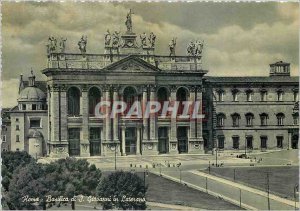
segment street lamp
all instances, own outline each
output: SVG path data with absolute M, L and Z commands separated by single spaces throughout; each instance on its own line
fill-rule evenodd
M 114 154 L 114 166 L 115 170 L 117 170 L 117 166 L 116 162 L 117 156 L 117 143 L 115 143 L 113 144 Z
M 216 162 L 216 167 L 218 167 L 218 162 L 217 164 L 218 160 L 218 148 L 215 149 L 216 154 L 216 158 L 215 156 Z
M 146 176 L 150 175 L 148 174 L 148 170 L 144 170 L 144 186 L 146 189 Z
M 247 158 L 247 136 L 245 136 L 245 158 Z

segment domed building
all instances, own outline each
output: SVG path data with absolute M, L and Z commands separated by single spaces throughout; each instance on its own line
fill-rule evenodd
M 11 119 L 11 151 L 26 151 L 34 157 L 38 157 L 45 156 L 47 152 L 46 140 L 48 128 L 47 101 L 47 97 L 45 93 L 45 87 L 41 89 L 43 83 L 36 84 L 35 77 L 32 71 L 32 75 L 28 78 L 28 82 L 23 80 L 22 74 L 20 78 L 19 90 L 18 105 L 13 108 L 9 111 Z

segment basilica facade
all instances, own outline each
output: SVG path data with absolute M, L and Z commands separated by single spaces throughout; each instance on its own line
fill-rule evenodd
M 211 152 L 217 149 L 237 152 L 247 150 L 276 150 L 298 148 L 298 77 L 290 77 L 290 63 L 278 62 L 270 65 L 270 77 L 210 77 L 207 70 L 203 70 L 201 66 L 203 43 L 196 41 L 189 44 L 186 56 L 177 56 L 176 51 L 176 37 L 169 44 L 170 54 L 166 56 L 155 55 L 155 36 L 152 32 L 148 38 L 145 33 L 138 37 L 132 30 L 130 13 L 126 22 L 127 31 L 122 34 L 117 32 L 111 34 L 108 30 L 105 36 L 105 48 L 103 54 L 87 54 L 87 37 L 83 36 L 78 43 L 80 53 L 65 53 L 66 39 L 62 39 L 57 47 L 55 38 L 49 37 L 47 66 L 42 72 L 47 76 L 47 82 L 37 82 L 32 74 L 26 87 L 21 77 L 18 105 L 8 111 L 9 115 L 10 150 L 24 150 L 35 156 L 46 156 L 57 157 L 76 156 L 87 157 L 91 156 L 181 154 L 181 153 L 200 154 Z M 100 109 L 104 117 L 97 116 L 97 106 L 103 102 L 125 102 L 129 107 L 138 101 L 142 115 L 127 115 L 130 111 L 126 109 L 112 115 L 112 106 L 107 106 Z M 161 115 L 163 108 L 148 117 L 143 114 L 149 102 L 168 102 L 171 106 L 165 115 Z M 189 102 L 196 107 L 197 118 L 189 117 L 179 118 L 185 111 L 185 102 Z M 171 114 L 172 108 L 177 105 L 176 115 Z

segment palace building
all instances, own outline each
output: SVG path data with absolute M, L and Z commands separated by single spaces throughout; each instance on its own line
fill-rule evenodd
M 57 157 L 76 156 L 87 157 L 91 156 L 136 155 L 179 154 L 183 153 L 202 154 L 210 152 L 214 149 L 233 151 L 256 150 L 274 150 L 298 148 L 299 109 L 298 104 L 298 77 L 290 77 L 290 64 L 281 61 L 270 65 L 270 75 L 266 77 L 210 77 L 207 70 L 203 70 L 201 66 L 203 42 L 191 42 L 188 47 L 186 56 L 177 56 L 176 51 L 176 38 L 169 43 L 170 55 L 164 56 L 155 54 L 155 36 L 152 32 L 148 38 L 145 33 L 138 37 L 132 30 L 131 13 L 128 13 L 126 24 L 127 31 L 122 34 L 115 31 L 112 35 L 108 30 L 105 36 L 105 48 L 103 54 L 88 54 L 86 49 L 87 39 L 84 35 L 78 43 L 80 53 L 65 53 L 66 39 L 61 39 L 57 47 L 55 38 L 49 37 L 47 67 L 42 71 L 47 77 L 47 82 L 35 81 L 34 75 L 30 76 L 28 82 L 24 82 L 21 76 L 18 105 L 8 111 L 9 117 L 9 132 L 2 131 L 2 137 L 9 133 L 10 151 L 25 150 L 34 156 L 46 156 Z M 132 115 L 128 118 L 128 109 L 116 114 L 112 118 L 108 115 L 103 118 L 97 117 L 97 105 L 103 101 L 112 103 L 120 101 L 130 105 L 139 102 L 144 113 L 148 102 L 163 102 L 178 103 L 178 111 L 175 117 L 168 111 L 165 117 L 161 116 L 161 109 L 153 115 Z M 197 110 L 197 114 L 202 114 L 205 118 L 178 118 L 184 111 L 186 101 L 193 102 L 197 101 L 201 103 Z M 105 114 L 111 114 L 112 107 L 106 106 L 100 110 Z

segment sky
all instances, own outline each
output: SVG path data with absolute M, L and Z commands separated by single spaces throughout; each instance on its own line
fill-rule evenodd
M 169 55 L 168 43 L 173 37 L 177 37 L 176 55 L 186 55 L 186 45 L 193 40 L 204 40 L 203 63 L 203 68 L 209 71 L 208 75 L 213 76 L 268 76 L 269 64 L 281 60 L 291 63 L 291 74 L 298 77 L 299 59 L 299 3 L 290 3 L 267 2 L 261 3 L 251 2 L 237 3 L 233 2 L 229 3 L 198 2 L 188 3 L 141 3 L 129 2 L 125 3 L 69 2 L 3 2 L 1 7 L 2 19 L 1 35 L 2 39 L 2 72 L 1 76 L 2 88 L 2 107 L 10 107 L 17 104 L 19 75 L 23 74 L 26 80 L 32 67 L 38 80 L 47 80 L 41 72 L 46 66 L 46 46 L 49 35 L 59 38 L 63 36 L 67 38 L 66 52 L 79 53 L 77 43 L 83 34 L 88 36 L 87 53 L 104 53 L 104 34 L 108 28 L 111 32 L 116 31 L 126 32 L 125 21 L 126 15 L 131 7 L 133 11 L 133 30 L 138 36 L 144 32 L 148 35 L 152 31 L 156 36 L 156 54 Z

